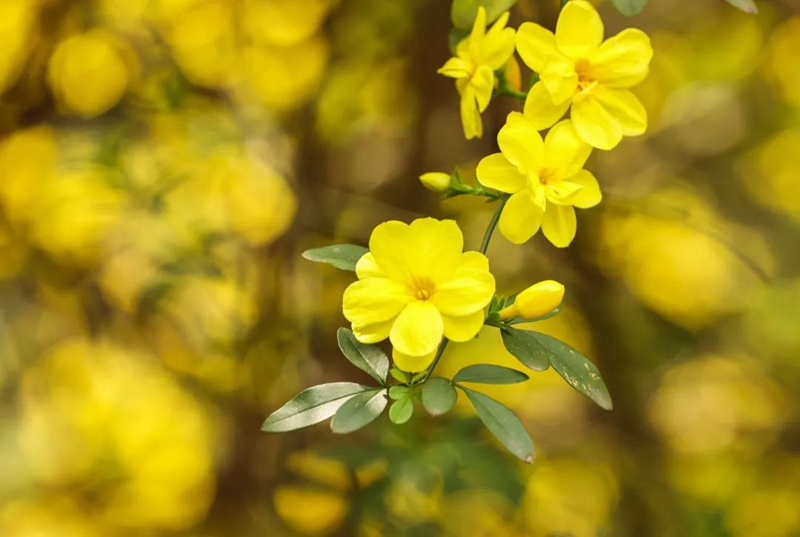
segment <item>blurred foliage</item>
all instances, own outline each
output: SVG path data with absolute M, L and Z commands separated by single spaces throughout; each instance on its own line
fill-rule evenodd
M 379 427 L 351 438 L 334 437 L 324 426 L 279 437 L 258 433 L 264 416 L 302 387 L 320 381 L 366 381 L 344 365 L 333 335 L 342 322 L 341 297 L 349 275 L 299 259 L 299 251 L 335 241 L 364 243 L 375 223 L 429 214 L 438 202 L 416 180 L 421 172 L 459 167 L 469 179 L 479 157 L 494 150 L 494 134 L 517 103 L 510 98 L 483 118 L 487 136 L 476 142 L 463 141 L 451 84 L 434 73 L 448 56 L 449 3 L 420 0 L 4 0 L 0 5 L 0 360 L 0 535 L 18 537 L 325 535 L 592 536 L 673 535 L 775 537 L 800 534 L 800 431 L 798 417 L 800 358 L 800 180 L 800 4 L 795 0 L 758 1 L 759 16 L 748 16 L 717 0 L 682 3 L 652 0 L 636 19 L 622 19 L 608 2 L 597 2 L 612 33 L 631 23 L 649 31 L 656 50 L 651 76 L 636 92 L 652 116 L 649 134 L 592 157 L 607 203 L 583 213 L 576 249 L 557 253 L 540 237 L 521 249 L 498 238 L 489 249 L 497 280 L 519 284 L 556 277 L 568 286 L 565 311 L 536 327 L 562 339 L 599 363 L 615 400 L 615 411 L 603 415 L 550 371 L 532 374 L 527 383 L 494 387 L 494 395 L 522 416 L 540 451 L 532 468 L 513 461 L 485 433 L 462 399 L 457 420 L 417 419 L 401 428 Z M 496 333 L 488 332 L 442 359 L 443 374 L 477 361 L 515 367 Z M 491 211 L 476 200 L 446 200 L 438 215 L 458 218 L 469 244 L 477 244 Z M 556 1 L 518 0 L 510 24 L 532 19 L 553 27 Z

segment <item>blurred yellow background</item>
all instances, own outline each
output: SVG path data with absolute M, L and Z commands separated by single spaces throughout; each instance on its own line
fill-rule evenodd
M 758 16 L 747 16 L 720 0 L 651 0 L 641 16 L 625 20 L 606 2 L 597 2 L 610 35 L 631 24 L 649 32 L 655 49 L 651 75 L 637 91 L 650 113 L 650 132 L 589 160 L 606 196 L 599 208 L 581 212 L 577 242 L 567 251 L 557 251 L 540 236 L 521 249 L 497 236 L 488 253 L 502 293 L 514 292 L 537 280 L 555 278 L 568 286 L 565 310 L 535 327 L 562 338 L 598 363 L 616 403 L 613 413 L 600 411 L 548 370 L 524 384 L 486 390 L 520 413 L 539 451 L 532 468 L 518 463 L 487 437 L 464 400 L 450 416 L 393 426 L 384 418 L 364 432 L 337 438 L 323 425 L 277 437 L 258 432 L 264 417 L 305 386 L 327 381 L 368 381 L 348 367 L 336 348 L 335 329 L 343 324 L 340 296 L 353 275 L 301 260 L 303 249 L 335 242 L 365 243 L 373 226 L 383 221 L 431 215 L 458 219 L 470 248 L 476 248 L 493 208 L 473 199 L 438 200 L 418 183 L 419 173 L 458 167 L 468 177 L 481 157 L 495 150 L 496 132 L 519 102 L 498 98 L 484 117 L 484 139 L 464 141 L 455 90 L 436 70 L 448 58 L 449 2 L 432 0 L 1 0 L 0 19 L 0 537 L 252 536 L 682 536 L 790 537 L 800 532 L 800 1 L 762 0 Z M 486 329 L 476 341 L 449 349 L 438 371 L 450 375 L 467 363 L 517 364 L 503 349 L 497 332 Z M 533 19 L 552 28 L 558 9 L 556 0 L 519 0 L 510 25 Z

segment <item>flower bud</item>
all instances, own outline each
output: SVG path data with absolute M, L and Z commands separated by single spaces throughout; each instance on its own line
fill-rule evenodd
M 552 280 L 546 280 L 533 285 L 518 294 L 513 304 L 499 312 L 500 319 L 504 320 L 518 317 L 526 319 L 534 319 L 543 316 L 557 308 L 561 303 L 563 299 L 565 291 L 563 284 Z
M 420 180 L 425 187 L 430 190 L 436 192 L 443 192 L 449 188 L 451 183 L 451 177 L 449 174 L 441 172 L 429 172 L 420 176 Z

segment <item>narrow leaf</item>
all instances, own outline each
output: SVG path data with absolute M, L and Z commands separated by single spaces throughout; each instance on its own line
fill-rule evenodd
M 533 462 L 534 454 L 534 448 L 530 437 L 518 417 L 509 409 L 497 401 L 479 392 L 464 387 L 460 387 L 466 394 L 480 419 L 505 448 L 521 460 L 529 464 Z
M 757 14 L 758 10 L 754 0 L 725 0 L 730 4 L 735 7 L 749 14 Z
M 406 374 L 395 367 L 393 367 L 388 371 L 392 377 L 399 382 L 404 384 L 408 382 L 408 378 Z
M 611 0 L 613 4 L 620 13 L 627 16 L 634 16 L 640 13 L 646 5 L 647 0 Z
M 425 409 L 433 416 L 438 416 L 449 412 L 453 407 L 457 400 L 457 393 L 451 382 L 447 379 L 440 377 L 433 377 L 426 381 L 422 388 L 422 402 Z
M 524 365 L 529 368 L 538 371 L 544 371 L 549 367 L 548 352 L 536 338 L 534 332 L 507 327 L 501 329 L 502 340 L 506 349 Z
M 331 428 L 334 433 L 344 434 L 353 432 L 369 424 L 381 414 L 387 405 L 386 389 L 379 390 L 370 390 L 359 394 L 353 397 L 343 404 L 335 414 L 331 422 Z
M 361 257 L 370 250 L 361 246 L 349 244 L 338 244 L 307 250 L 302 253 L 302 257 L 314 262 L 326 263 L 343 270 L 355 271 L 356 264 Z
M 451 11 L 451 18 L 454 25 L 458 28 L 467 29 L 471 29 L 477 15 L 478 7 L 482 6 L 486 9 L 487 15 L 486 21 L 487 25 L 495 20 L 504 12 L 510 10 L 516 2 L 516 0 L 453 0 Z
M 457 382 L 471 382 L 489 384 L 513 384 L 523 382 L 529 379 L 528 375 L 520 371 L 506 367 L 488 364 L 478 364 L 465 367 L 458 372 L 452 381 Z
M 340 328 L 337 332 L 337 337 L 339 348 L 347 359 L 354 365 L 369 375 L 383 385 L 385 385 L 390 365 L 389 360 L 385 353 L 376 345 L 370 345 L 359 342 L 355 337 L 351 330 L 346 328 Z
M 612 400 L 608 390 L 597 367 L 588 359 L 564 343 L 550 336 L 535 332 L 530 332 L 547 351 L 550 363 L 555 370 L 563 377 L 565 381 L 578 391 L 588 397 L 605 410 L 611 410 L 613 406 Z
M 396 424 L 400 425 L 409 421 L 413 414 L 413 400 L 409 397 L 399 399 L 393 403 L 389 410 L 389 416 L 391 421 Z
M 369 389 L 362 385 L 346 382 L 339 382 L 319 385 L 311 387 L 301 392 L 269 416 L 262 425 L 262 431 L 273 433 L 290 431 L 316 424 L 334 415 L 339 408 L 352 397 Z

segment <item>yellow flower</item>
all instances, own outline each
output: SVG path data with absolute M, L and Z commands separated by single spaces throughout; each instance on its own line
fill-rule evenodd
M 555 310 L 561 303 L 565 293 L 564 285 L 553 280 L 545 280 L 529 287 L 517 295 L 513 304 L 505 308 L 499 312 L 501 320 L 509 319 L 518 317 L 526 319 L 535 319 L 543 316 Z
M 451 183 L 451 175 L 443 172 L 429 172 L 420 176 L 420 180 L 425 187 L 430 190 L 436 192 L 443 192 L 449 188 Z
M 576 219 L 574 207 L 589 208 L 598 204 L 602 197 L 597 181 L 591 173 L 582 169 L 591 151 L 591 147 L 580 139 L 570 120 L 560 122 L 551 129 L 544 142 L 534 123 L 518 112 L 512 112 L 498 136 L 498 142 L 501 152 L 488 156 L 481 160 L 477 168 L 478 179 L 486 186 L 512 194 L 501 215 L 499 226 L 501 232 L 509 241 L 519 244 L 526 242 L 541 228 L 546 238 L 557 247 L 567 247 L 576 234 Z
M 537 24 L 524 22 L 517 33 L 517 49 L 524 62 L 540 76 L 540 82 L 536 83 L 529 93 L 525 105 L 525 115 L 531 119 L 539 130 L 547 128 L 557 122 L 571 106 L 571 118 L 581 139 L 599 149 L 610 149 L 616 146 L 624 136 L 639 136 L 647 129 L 647 117 L 645 109 L 629 89 L 638 84 L 647 76 L 653 52 L 648 36 L 638 29 L 627 29 L 603 42 L 604 27 L 599 15 L 593 6 L 585 0 L 572 0 L 564 7 L 559 18 L 555 34 Z
M 504 27 L 510 16 L 507 12 L 501 15 L 488 32 L 486 30 L 486 10 L 480 6 L 470 36 L 460 42 L 457 47 L 457 56 L 448 60 L 438 72 L 448 77 L 456 78 L 456 87 L 461 97 L 460 108 L 463 128 L 466 139 L 481 138 L 483 131 L 480 113 L 488 107 L 494 87 L 494 71 L 503 67 L 514 52 L 514 29 Z
M 425 218 L 416 220 L 409 225 L 398 221 L 385 222 L 374 229 L 369 242 L 370 251 L 358 261 L 356 271 L 359 280 L 345 290 L 343 301 L 344 316 L 350 321 L 356 338 L 363 343 L 374 343 L 389 338 L 394 348 L 393 359 L 398 368 L 410 372 L 422 371 L 428 367 L 443 336 L 457 342 L 468 341 L 478 333 L 484 322 L 484 309 L 495 292 L 495 281 L 490 273 L 487 256 L 477 252 L 463 252 L 463 236 L 455 221 Z
M 68 111 L 87 117 L 92 117 L 102 114 L 117 104 L 126 92 L 136 68 L 135 57 L 129 47 L 112 35 L 101 30 L 93 30 L 85 34 L 71 36 L 58 45 L 48 63 L 48 82 L 59 104 Z

